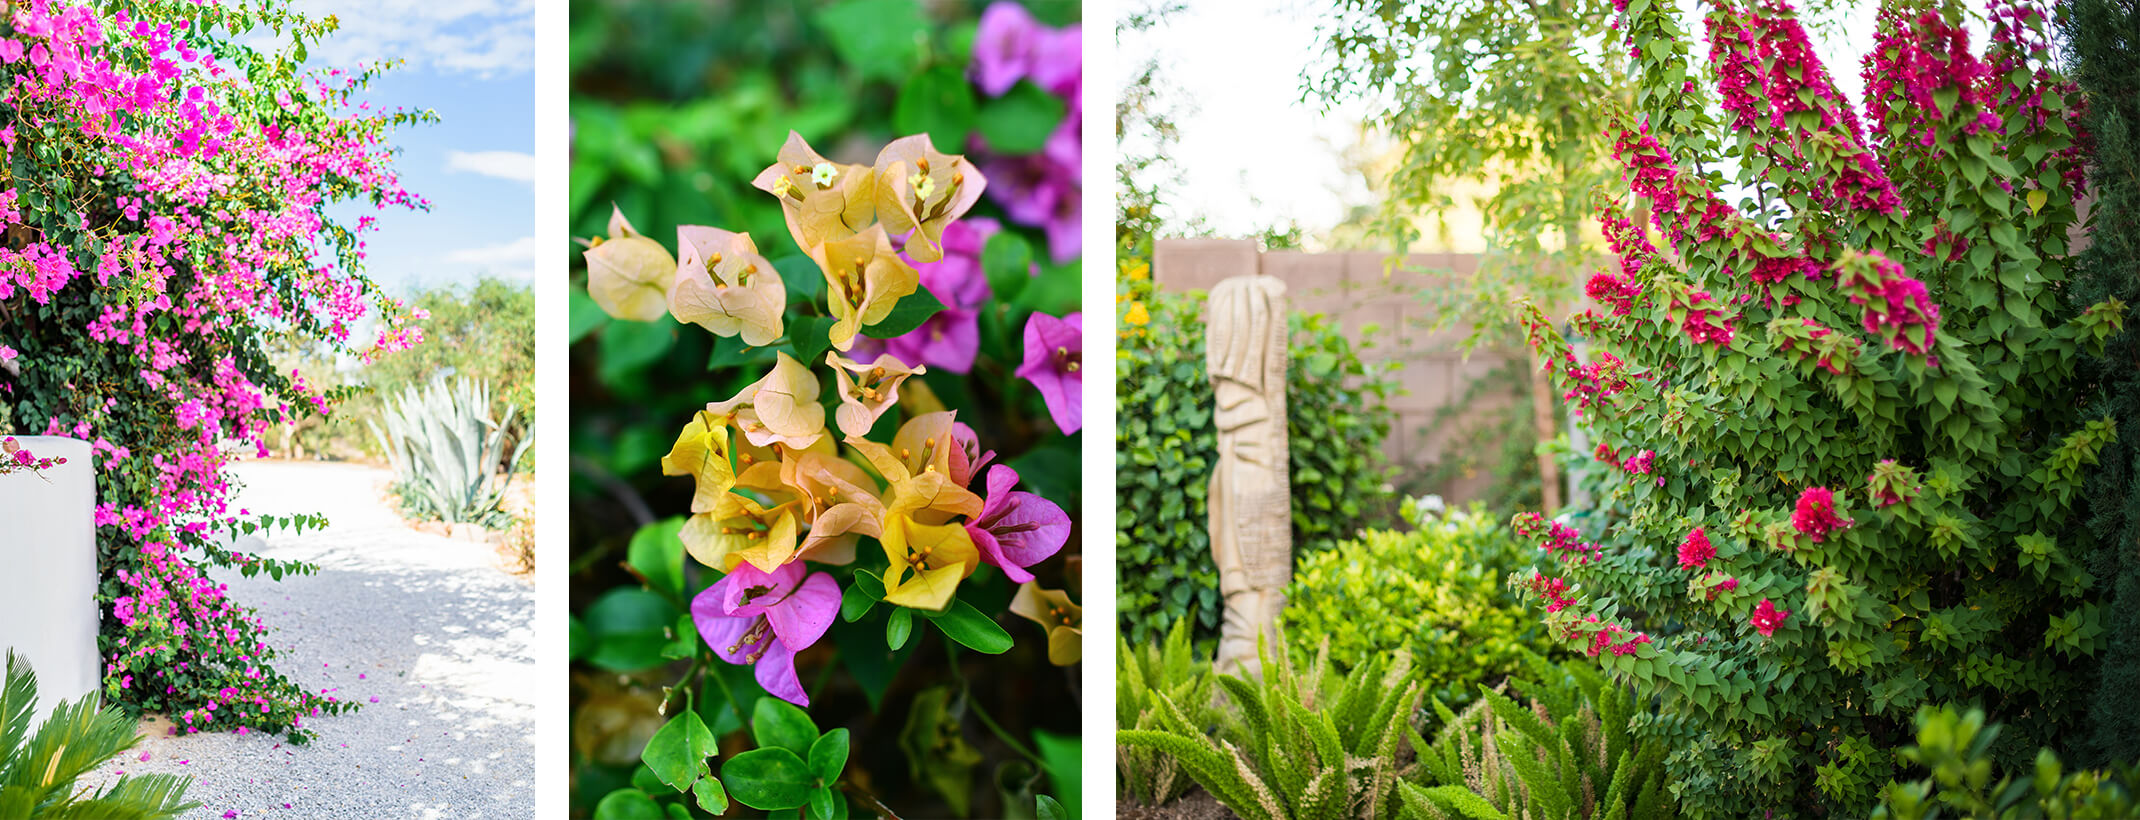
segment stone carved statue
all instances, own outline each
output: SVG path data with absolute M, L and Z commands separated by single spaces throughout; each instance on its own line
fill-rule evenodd
M 1224 279 L 1211 292 L 1207 308 L 1207 370 L 1214 389 L 1218 461 L 1208 487 L 1209 534 L 1224 601 L 1224 616 L 1215 666 L 1222 672 L 1257 669 L 1257 638 L 1274 627 L 1285 604 L 1284 590 L 1291 577 L 1291 527 L 1287 421 L 1287 304 L 1284 281 L 1261 275 Z

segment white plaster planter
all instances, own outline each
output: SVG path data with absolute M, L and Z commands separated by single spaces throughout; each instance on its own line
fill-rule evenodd
M 97 573 L 94 528 L 95 483 L 90 444 L 80 440 L 55 437 L 18 437 L 18 442 L 39 458 L 64 457 L 68 463 L 44 470 L 41 475 L 24 470 L 0 476 L 0 647 L 28 658 L 39 682 L 40 698 L 35 717 L 39 721 L 61 700 L 74 700 L 97 690 L 101 681 L 97 638 L 100 614 L 96 604 Z

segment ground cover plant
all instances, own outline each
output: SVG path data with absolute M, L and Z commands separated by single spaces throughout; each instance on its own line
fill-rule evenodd
M 1539 567 L 1510 577 L 1538 603 L 1554 636 L 1660 707 L 1636 722 L 1637 736 L 1672 740 L 1664 764 L 1683 813 L 1693 817 L 1853 815 L 1878 803 L 1920 705 L 1978 703 L 2006 728 L 1988 758 L 2018 768 L 2040 747 L 2083 735 L 2106 618 L 2081 485 L 2117 428 L 2102 412 L 2076 401 L 2076 365 L 2122 327 L 2125 306 L 2115 298 L 2075 305 L 2065 297 L 2076 203 L 2087 190 L 2073 87 L 2049 62 L 2044 8 L 1992 2 L 1988 49 L 1970 49 L 1960 3 L 1883 2 L 1860 110 L 1837 91 L 1790 6 L 1777 0 L 1714 4 L 1703 23 L 1713 89 L 1705 91 L 1673 7 L 1633 0 L 1616 6 L 1638 92 L 1614 130 L 1624 194 L 1599 216 L 1619 263 L 1587 283 L 1596 306 L 1566 320 L 1594 351 L 1579 361 L 1557 323 L 1533 307 L 1522 314 L 1533 344 L 1582 411 L 1602 473 L 1600 505 L 1572 524 L 1519 514 L 1516 529 L 1539 548 Z
M 712 90 L 680 77 L 677 103 L 610 90 L 593 66 L 625 66 L 657 87 L 677 55 L 628 34 L 694 12 L 668 3 L 618 7 L 588 25 L 618 33 L 615 47 L 580 54 L 575 212 L 593 235 L 576 258 L 587 273 L 574 286 L 574 809 L 580 816 L 717 815 L 736 809 L 778 816 L 1064 816 L 1078 810 L 1077 671 L 1081 630 L 1075 543 L 1082 368 L 1076 223 L 1078 27 L 1059 10 L 993 3 L 974 18 L 901 0 L 862 0 L 802 12 L 784 4 L 745 5 L 732 17 L 801 36 L 746 39 L 779 52 L 762 62 L 731 51 Z
M 307 19 L 284 2 L 179 4 L 148 2 L 82 4 L 30 0 L 10 5 L 0 45 L 0 138 L 11 180 L 0 200 L 0 430 L 70 436 L 92 442 L 97 478 L 97 537 L 106 701 L 125 710 L 165 712 L 184 730 L 263 730 L 305 740 L 307 719 L 349 708 L 329 695 L 304 690 L 279 671 L 262 621 L 228 599 L 205 572 L 217 566 L 278 577 L 307 567 L 230 552 L 227 537 L 271 526 L 317 526 L 310 516 L 261 521 L 236 508 L 228 465 L 246 449 L 264 453 L 266 431 L 276 420 L 326 412 L 342 397 L 272 365 L 270 341 L 298 337 L 366 362 L 419 342 L 407 324 L 421 316 L 384 295 L 361 271 L 370 217 L 344 218 L 334 205 L 421 209 L 425 202 L 400 187 L 391 166 L 390 130 L 427 119 L 424 113 L 371 110 L 361 96 L 384 64 L 360 70 L 304 69 L 308 47 L 335 31 L 334 19 Z

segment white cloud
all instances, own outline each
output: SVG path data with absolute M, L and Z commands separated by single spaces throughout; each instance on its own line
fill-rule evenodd
M 526 236 L 500 244 L 455 250 L 446 254 L 444 261 L 451 264 L 475 266 L 481 270 L 506 278 L 525 281 L 532 280 L 534 263 L 537 251 L 537 244 L 534 236 Z
M 465 152 L 456 150 L 449 153 L 446 170 L 460 172 L 468 172 L 508 180 L 533 184 L 535 176 L 535 158 L 531 153 L 508 151 L 485 151 Z
M 343 67 L 389 59 L 406 59 L 412 67 L 428 67 L 444 73 L 470 73 L 485 77 L 530 72 L 534 49 L 533 0 L 295 0 L 294 5 L 309 16 L 336 15 L 342 27 L 310 50 L 314 62 Z

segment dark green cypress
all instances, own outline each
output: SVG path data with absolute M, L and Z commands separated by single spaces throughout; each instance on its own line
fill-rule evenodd
M 2096 196 L 2092 218 L 2092 244 L 2077 259 L 2070 294 L 2076 306 L 2083 307 L 2114 297 L 2128 304 L 2126 329 L 2109 341 L 2104 356 L 2085 365 L 2084 384 L 2092 386 L 2099 411 L 2118 420 L 2118 441 L 2102 453 L 2098 471 L 2088 485 L 2090 528 L 2098 539 L 2090 567 L 2104 588 L 2107 647 L 2091 715 L 2090 766 L 2110 761 L 2140 761 L 2140 329 L 2134 326 L 2140 310 L 2140 0 L 2070 0 L 2060 25 L 2075 66 L 2074 76 L 2089 107 L 2082 126 L 2094 143 L 2089 180 Z

